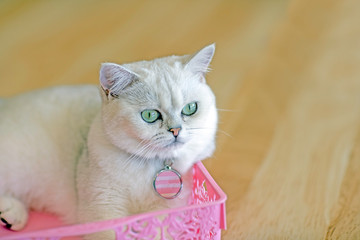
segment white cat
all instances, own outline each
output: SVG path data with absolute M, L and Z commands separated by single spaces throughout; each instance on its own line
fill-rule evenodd
M 215 45 L 210 45 L 191 56 L 173 56 L 121 65 L 110 63 L 103 64 L 100 71 L 101 90 L 94 86 L 65 86 L 36 91 L 6 99 L 0 100 L 0 223 L 13 230 L 21 230 L 26 223 L 29 209 L 52 212 L 60 216 L 68 222 L 104 220 L 156 209 L 186 204 L 186 199 L 191 190 L 191 167 L 194 163 L 212 155 L 215 148 L 215 136 L 217 125 L 217 114 L 214 95 L 205 81 L 204 77 L 215 50 Z M 178 197 L 173 200 L 162 199 L 153 189 L 152 182 L 156 173 L 164 167 L 164 161 L 173 161 L 173 167 L 183 176 L 184 188 Z

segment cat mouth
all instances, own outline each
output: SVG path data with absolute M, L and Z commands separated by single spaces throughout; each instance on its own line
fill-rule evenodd
M 167 149 L 172 148 L 178 148 L 184 145 L 184 142 L 180 141 L 176 139 L 164 147 Z

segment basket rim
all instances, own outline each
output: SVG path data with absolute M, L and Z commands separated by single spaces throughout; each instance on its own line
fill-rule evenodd
M 224 205 L 226 200 L 227 200 L 227 196 L 215 181 L 205 167 L 202 162 L 197 162 L 193 167 L 198 167 L 204 176 L 210 183 L 216 192 L 219 196 L 219 199 L 211 202 L 207 202 L 199 204 L 193 204 L 181 207 L 176 208 L 172 208 L 138 214 L 125 217 L 107 220 L 96 221 L 92 222 L 61 226 L 47 229 L 37 230 L 22 233 L 20 232 L 13 234 L 5 236 L 0 236 L 0 240 L 6 238 L 7 240 L 16 239 L 28 238 L 35 237 L 63 237 L 76 236 L 109 230 L 112 230 L 117 227 L 121 225 L 125 225 L 135 221 L 153 217 L 155 216 L 171 214 L 180 210 L 182 211 L 186 211 L 195 209 L 204 208 L 216 205 Z

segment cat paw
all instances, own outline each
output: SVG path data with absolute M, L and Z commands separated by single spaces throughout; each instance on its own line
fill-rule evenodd
M 26 208 L 23 203 L 16 199 L 11 197 L 6 197 L 2 196 L 1 198 L 0 196 L 0 225 L 2 225 L 7 228 L 16 231 L 21 230 L 26 225 L 28 217 L 28 213 Z

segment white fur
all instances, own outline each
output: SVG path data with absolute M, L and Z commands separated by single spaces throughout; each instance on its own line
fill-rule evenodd
M 96 87 L 90 86 L 82 86 L 80 87 L 61 87 L 28 93 L 5 100 L 1 106 L 0 111 L 0 195 L 16 197 L 23 202 L 25 206 L 40 211 L 49 211 L 57 213 L 66 213 L 66 218 L 74 218 L 76 199 L 74 170 L 76 165 L 76 161 L 80 155 L 79 151 L 86 141 L 87 132 L 95 113 L 99 111 L 100 100 Z M 0 207 L 0 213 L 5 210 Z
M 217 115 L 214 95 L 203 79 L 214 52 L 214 45 L 210 45 L 193 56 L 173 56 L 121 65 L 105 63 L 100 70 L 100 82 L 103 88 L 99 96 L 98 89 L 94 86 L 59 87 L 37 91 L 0 101 L 0 198 L 12 198 L 23 203 L 25 208 L 53 212 L 63 217 L 68 221 L 90 221 L 106 219 L 167 207 L 172 207 L 184 204 L 191 190 L 191 174 L 189 170 L 194 163 L 208 157 L 213 153 L 217 123 Z M 185 182 L 184 190 L 176 200 L 163 200 L 152 190 L 152 181 L 155 173 L 163 167 L 163 162 L 169 158 L 174 160 L 173 168 L 178 170 L 184 176 Z M 162 119 L 150 124 L 141 119 L 141 111 L 146 109 L 156 109 L 161 113 Z M 184 116 L 180 113 L 185 105 L 196 100 L 199 110 L 192 116 Z M 174 143 L 174 137 L 169 128 L 182 126 L 177 139 L 180 142 Z M 0 202 L 0 212 L 5 211 Z

